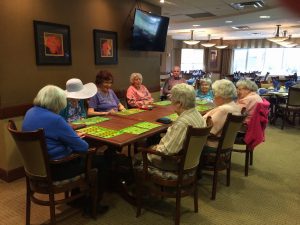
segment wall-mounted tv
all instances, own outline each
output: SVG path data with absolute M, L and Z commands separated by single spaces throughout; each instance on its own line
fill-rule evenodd
M 150 13 L 137 9 L 136 8 L 135 14 L 133 28 L 132 38 L 130 46 L 131 50 L 150 51 L 157 51 L 162 52 L 165 50 L 165 46 L 168 27 L 169 21 L 168 17 L 161 16 Z

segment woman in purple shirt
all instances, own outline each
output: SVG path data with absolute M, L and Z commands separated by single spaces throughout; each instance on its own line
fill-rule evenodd
M 112 74 L 108 71 L 99 71 L 98 75 L 97 73 L 95 84 L 96 83 L 98 90 L 97 94 L 90 99 L 89 104 L 88 112 L 88 116 L 105 115 L 106 115 L 120 111 L 125 110 L 125 107 L 122 105 L 117 97 L 111 87 L 113 83 L 113 78 Z

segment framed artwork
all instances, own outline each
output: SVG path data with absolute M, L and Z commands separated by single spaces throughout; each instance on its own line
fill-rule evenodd
M 36 49 L 36 65 L 71 65 L 72 62 L 71 57 L 70 28 L 70 27 L 66 25 L 57 24 L 53 23 L 38 21 L 33 21 L 34 25 L 35 51 Z
M 117 36 L 117 32 L 108 31 L 100 30 L 93 30 L 94 42 L 94 47 L 95 63 L 96 65 L 111 64 L 117 64 L 118 62 L 118 53 L 117 42 L 118 44 Z
M 218 51 L 219 50 L 209 50 L 209 65 L 210 71 L 214 72 L 218 72 L 220 68 L 220 55 Z

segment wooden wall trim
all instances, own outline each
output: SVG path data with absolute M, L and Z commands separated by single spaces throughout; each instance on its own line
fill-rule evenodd
M 24 167 L 22 166 L 20 167 L 19 167 L 9 171 L 5 171 L 5 170 L 0 168 L 0 179 L 1 179 L 7 182 L 11 182 L 20 178 L 24 177 L 25 175 Z
M 0 119 L 6 119 L 20 116 L 24 116 L 27 110 L 31 108 L 34 105 L 30 104 L 21 104 L 23 105 L 18 105 L 7 107 L 1 107 L 0 110 Z M 160 91 L 160 87 L 159 85 L 157 86 L 152 86 L 147 89 L 151 92 L 155 92 Z M 119 98 L 122 92 L 125 93 L 125 90 L 119 90 L 115 91 Z
M 20 116 L 24 116 L 27 110 L 32 107 L 32 104 L 21 104 L 23 105 L 19 105 L 7 107 L 1 107 L 0 110 L 0 119 L 4 119 L 16 117 Z

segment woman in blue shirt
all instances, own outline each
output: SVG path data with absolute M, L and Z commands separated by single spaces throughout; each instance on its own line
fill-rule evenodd
M 63 158 L 69 155 L 73 152 L 87 152 L 89 146 L 87 142 L 82 139 L 83 134 L 77 134 L 65 120 L 58 114 L 64 107 L 65 109 L 67 103 L 65 91 L 54 85 L 47 85 L 39 91 L 33 102 L 34 106 L 26 112 L 23 123 L 22 130 L 25 131 L 32 131 L 43 128 L 45 135 L 48 152 L 50 159 L 58 159 Z M 83 170 L 82 162 L 75 160 L 65 163 L 64 165 L 54 164 L 50 165 L 53 180 L 63 180 L 80 174 Z

